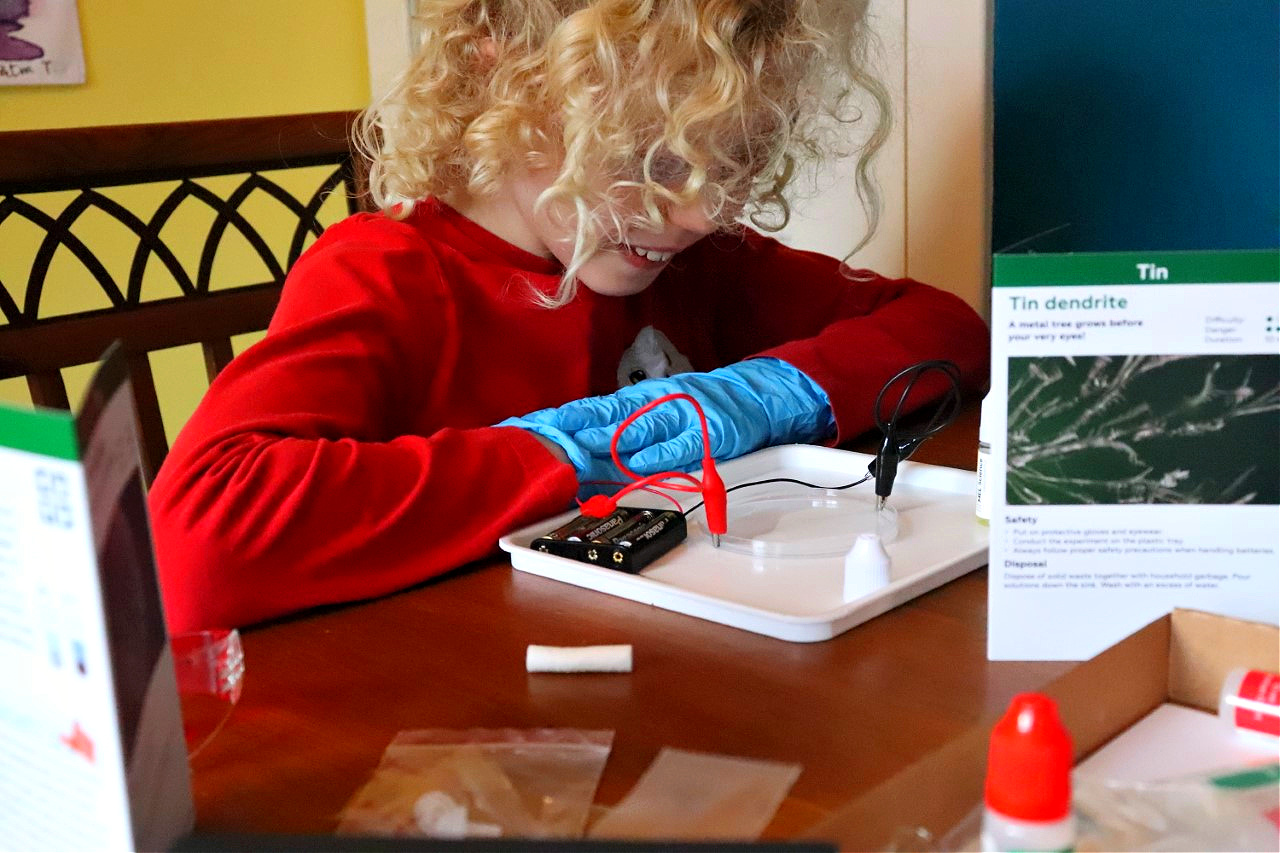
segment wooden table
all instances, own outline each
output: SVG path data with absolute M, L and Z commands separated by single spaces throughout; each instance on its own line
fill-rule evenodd
M 386 745 L 400 730 L 422 728 L 564 727 L 616 731 L 595 802 L 609 806 L 622 798 L 663 747 L 799 763 L 804 769 L 765 837 L 794 836 L 1006 704 L 1012 695 L 1059 674 L 1064 664 L 994 663 L 986 661 L 986 571 L 974 572 L 828 641 L 809 645 L 782 641 L 512 570 L 506 559 L 498 558 L 391 597 L 244 632 L 246 671 L 243 696 L 225 726 L 192 763 L 199 832 L 330 833 L 344 804 L 375 768 Z M 635 670 L 629 674 L 554 675 L 525 673 L 524 658 L 527 644 L 569 645 L 631 643 Z M 917 453 L 920 460 L 972 469 L 976 452 L 976 409 Z

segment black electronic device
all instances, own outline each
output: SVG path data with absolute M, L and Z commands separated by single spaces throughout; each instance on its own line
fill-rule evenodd
M 550 532 L 533 540 L 531 549 L 629 573 L 636 573 L 687 538 L 687 528 L 684 516 L 681 512 L 620 506 L 604 517 L 579 516 Z

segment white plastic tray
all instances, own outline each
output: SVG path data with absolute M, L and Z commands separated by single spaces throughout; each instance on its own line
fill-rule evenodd
M 503 537 L 499 543 L 519 570 L 788 641 L 813 642 L 828 639 L 987 563 L 988 528 L 975 518 L 974 473 L 956 469 L 908 462 L 901 464 L 890 503 L 898 509 L 898 535 L 885 546 L 892 560 L 891 583 L 857 599 L 844 600 L 844 557 L 828 546 L 847 529 L 850 547 L 858 529 L 866 530 L 874 499 L 871 482 L 838 493 L 780 484 L 743 488 L 729 495 L 730 536 L 734 535 L 735 506 L 784 497 L 839 497 L 828 504 L 839 509 L 779 516 L 775 530 L 753 532 L 775 556 L 713 547 L 705 531 L 700 507 L 688 515 L 689 539 L 634 575 L 532 550 L 529 542 L 575 516 L 573 510 Z M 765 449 L 717 466 L 727 486 L 780 476 L 826 485 L 840 485 L 862 477 L 872 456 L 811 445 L 789 445 Z M 675 508 L 660 496 L 636 492 L 623 499 L 623 505 Z M 669 492 L 685 508 L 700 502 L 699 495 Z M 799 543 L 820 539 L 825 547 L 808 550 Z M 826 552 L 818 556 L 796 555 L 807 550 Z

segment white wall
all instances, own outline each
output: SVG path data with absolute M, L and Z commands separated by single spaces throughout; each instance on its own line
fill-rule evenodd
M 387 90 L 394 77 L 407 66 L 413 48 L 411 36 L 410 17 L 415 0 L 364 0 L 371 96 L 376 97 Z
M 987 133 L 988 99 L 988 0 L 872 0 L 871 9 L 881 42 L 879 77 L 893 98 L 895 130 L 875 161 L 875 170 L 884 198 L 884 212 L 873 240 L 849 260 L 853 266 L 869 268 L 888 276 L 908 276 L 956 293 L 985 314 L 987 300 L 989 227 Z M 798 203 L 795 217 L 780 236 L 790 244 L 842 257 L 852 249 L 865 230 L 865 221 L 856 195 L 851 162 L 839 162 L 826 167 L 817 177 L 819 196 Z
M 905 206 L 907 210 L 906 269 L 909 276 L 957 293 L 988 318 L 990 250 L 990 79 L 989 50 L 990 17 L 988 0 L 907 0 L 906 25 L 907 61 Z
M 870 12 L 880 40 L 876 73 L 891 95 L 894 110 L 892 134 L 875 159 L 875 173 L 883 195 L 881 220 L 871 240 L 849 262 L 887 275 L 911 277 L 957 293 L 986 316 L 989 275 L 988 128 L 989 101 L 988 68 L 989 0 L 871 0 Z M 866 222 L 856 194 L 852 159 L 829 163 L 815 174 L 801 176 L 792 221 L 778 236 L 790 244 L 844 258 L 865 232 Z M 407 16 L 412 0 L 365 0 L 372 90 L 377 95 L 407 61 L 411 42 Z

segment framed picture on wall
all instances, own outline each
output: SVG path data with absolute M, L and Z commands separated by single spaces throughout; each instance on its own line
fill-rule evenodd
M 0 0 L 0 86 L 81 84 L 85 82 L 85 66 L 76 0 Z

